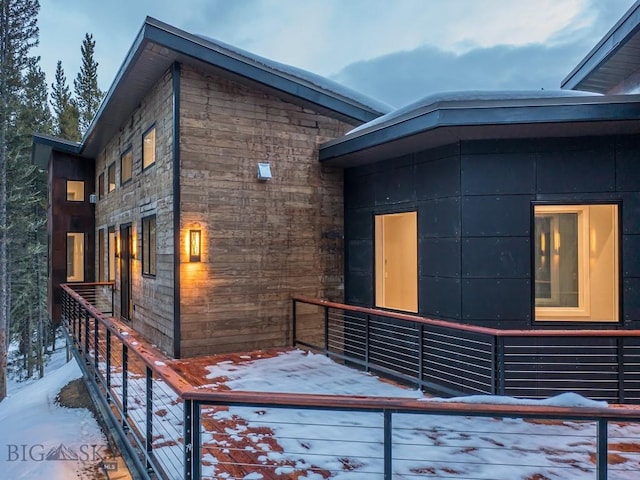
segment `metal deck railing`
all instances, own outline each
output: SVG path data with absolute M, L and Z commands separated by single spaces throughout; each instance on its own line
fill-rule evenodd
M 417 386 L 428 391 L 446 395 L 493 394 L 532 398 L 546 398 L 569 390 L 590 398 L 616 403 L 640 404 L 640 330 L 544 330 L 540 329 L 524 330 L 495 329 L 432 319 L 377 309 L 359 307 L 307 298 L 293 298 L 293 343 L 322 352 L 331 357 Z
M 117 425 L 117 432 L 129 450 L 140 477 L 152 479 L 287 479 L 291 478 L 386 479 L 441 478 L 470 479 L 514 479 L 514 471 L 523 478 L 632 479 L 640 475 L 640 419 L 637 410 L 626 408 L 579 408 L 427 402 L 416 399 L 237 391 L 206 391 L 191 384 L 170 367 L 170 361 L 126 324 L 104 314 L 82 296 L 77 285 L 63 285 L 63 320 L 75 353 L 90 383 L 97 388 L 104 410 Z M 368 326 L 379 334 L 377 348 L 383 349 L 383 320 Z M 383 357 L 380 349 L 368 353 L 362 352 L 369 362 Z M 466 340 L 469 350 L 480 350 L 474 337 Z M 549 436 L 554 435 L 555 451 L 549 452 Z M 403 363 L 403 376 L 414 370 Z M 521 445 L 526 435 L 528 448 Z

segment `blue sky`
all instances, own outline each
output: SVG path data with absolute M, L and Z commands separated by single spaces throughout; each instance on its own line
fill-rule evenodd
M 435 92 L 453 90 L 557 89 L 565 76 L 633 4 L 633 0 L 348 0 L 113 0 L 106 2 L 79 0 L 41 0 L 39 54 L 50 85 L 57 60 L 61 60 L 70 86 L 79 69 L 81 43 L 86 32 L 92 33 L 96 42 L 96 57 L 101 88 L 107 90 L 147 15 L 188 31 L 217 39 L 263 56 L 326 76 L 395 106 L 400 106 Z

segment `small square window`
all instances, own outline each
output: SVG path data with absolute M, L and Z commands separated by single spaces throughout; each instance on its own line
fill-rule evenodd
M 132 176 L 132 168 L 133 160 L 132 149 L 128 149 L 121 157 L 121 185 L 122 185 L 131 180 Z
M 114 191 L 116 187 L 115 176 L 115 163 L 111 163 L 108 167 L 107 173 L 108 181 L 108 192 L 110 192 Z
M 80 202 L 84 201 L 84 181 L 67 180 L 67 196 L 66 194 L 67 201 Z
M 144 170 L 154 164 L 156 160 L 156 131 L 155 127 L 151 127 L 147 132 L 143 134 L 143 143 L 142 166 L 143 170 Z

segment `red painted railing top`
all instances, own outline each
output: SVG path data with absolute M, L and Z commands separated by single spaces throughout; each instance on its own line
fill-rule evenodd
M 460 331 L 465 331 L 489 335 L 497 337 L 568 337 L 608 337 L 612 336 L 621 337 L 640 337 L 640 330 L 606 329 L 538 329 L 525 330 L 519 329 L 500 329 L 457 323 L 450 321 L 433 319 L 421 316 L 373 308 L 355 306 L 308 297 L 294 296 L 292 300 L 324 307 L 356 312 L 425 324 L 434 326 L 438 326 Z

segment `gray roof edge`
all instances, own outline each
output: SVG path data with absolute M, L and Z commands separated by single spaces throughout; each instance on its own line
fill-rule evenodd
M 34 133 L 32 137 L 32 163 L 42 169 L 46 169 L 46 164 L 52 151 L 57 151 L 75 155 L 79 155 L 81 150 L 81 143 L 71 141 L 46 134 Z
M 319 148 L 320 161 L 335 158 L 423 132 L 445 126 L 456 126 L 463 127 L 479 125 L 506 125 L 578 121 L 583 122 L 603 120 L 603 118 L 585 115 L 583 111 L 578 115 L 571 116 L 567 108 L 589 107 L 606 109 L 616 105 L 638 105 L 638 115 L 633 119 L 640 119 L 640 94 L 633 95 L 597 96 L 559 98 L 541 103 L 516 101 L 502 102 L 485 102 L 484 106 L 476 102 L 471 103 L 451 102 L 440 102 L 418 110 L 412 114 L 407 114 L 393 119 L 388 122 L 378 124 L 321 144 Z M 496 124 L 495 117 L 496 112 L 506 109 L 520 109 L 518 116 Z M 607 115 L 608 120 L 628 120 L 617 113 Z M 557 109 L 558 115 L 552 116 L 548 114 L 551 108 Z M 531 116 L 522 115 L 522 109 L 530 109 Z M 451 117 L 447 112 L 456 113 Z
M 566 89 L 574 89 L 603 63 L 628 42 L 629 38 L 635 34 L 640 28 L 640 0 L 637 0 L 616 23 L 585 56 L 561 82 L 561 88 Z M 620 35 L 623 37 L 616 42 L 613 42 L 615 35 Z
M 389 112 L 391 107 L 369 97 L 370 104 L 355 97 L 328 89 L 314 83 L 295 72 L 303 73 L 332 82 L 331 80 L 293 66 L 287 65 L 262 57 L 213 39 L 191 33 L 151 17 L 147 17 L 145 24 L 178 39 L 179 38 L 187 41 L 194 45 L 218 54 L 267 74 L 289 81 L 335 99 L 351 107 L 337 112 L 360 121 L 366 121 Z M 164 42 L 163 46 L 206 62 L 210 63 L 204 56 L 192 51 L 179 50 L 177 43 Z M 249 77 L 241 72 L 233 72 L 250 79 L 264 84 L 275 89 L 280 90 L 276 82 L 269 83 L 268 77 L 258 78 Z M 299 97 L 315 104 L 313 99 L 305 97 L 302 92 L 296 92 Z M 152 41 L 160 43 L 162 39 L 150 33 L 149 36 Z M 353 111 L 354 107 L 363 112 L 355 118 Z M 288 72 L 276 67 L 288 67 Z M 354 95 L 365 96 L 353 90 Z M 341 86 L 345 90 L 352 90 L 347 87 Z M 219 65 L 223 68 L 228 65 Z
M 191 52 L 177 50 L 176 40 L 181 39 L 188 42 L 192 45 L 226 56 L 249 65 L 248 59 L 216 43 L 185 31 L 149 16 L 147 16 L 132 44 L 111 85 L 104 97 L 92 121 L 84 135 L 80 144 L 80 152 L 82 152 L 98 127 L 100 121 L 112 98 L 119 88 L 123 78 L 134 65 L 137 58 L 141 55 L 144 45 L 150 41 L 194 58 L 206 61 Z M 361 122 L 366 122 L 387 112 L 366 105 L 356 99 L 347 97 L 316 86 L 299 78 L 292 78 L 285 76 L 282 72 L 278 72 L 265 66 L 253 64 L 252 67 L 260 68 L 287 81 L 296 83 L 300 86 L 310 88 L 322 95 L 333 98 L 330 104 L 337 113 Z M 310 99 L 305 99 L 311 103 L 317 103 Z

